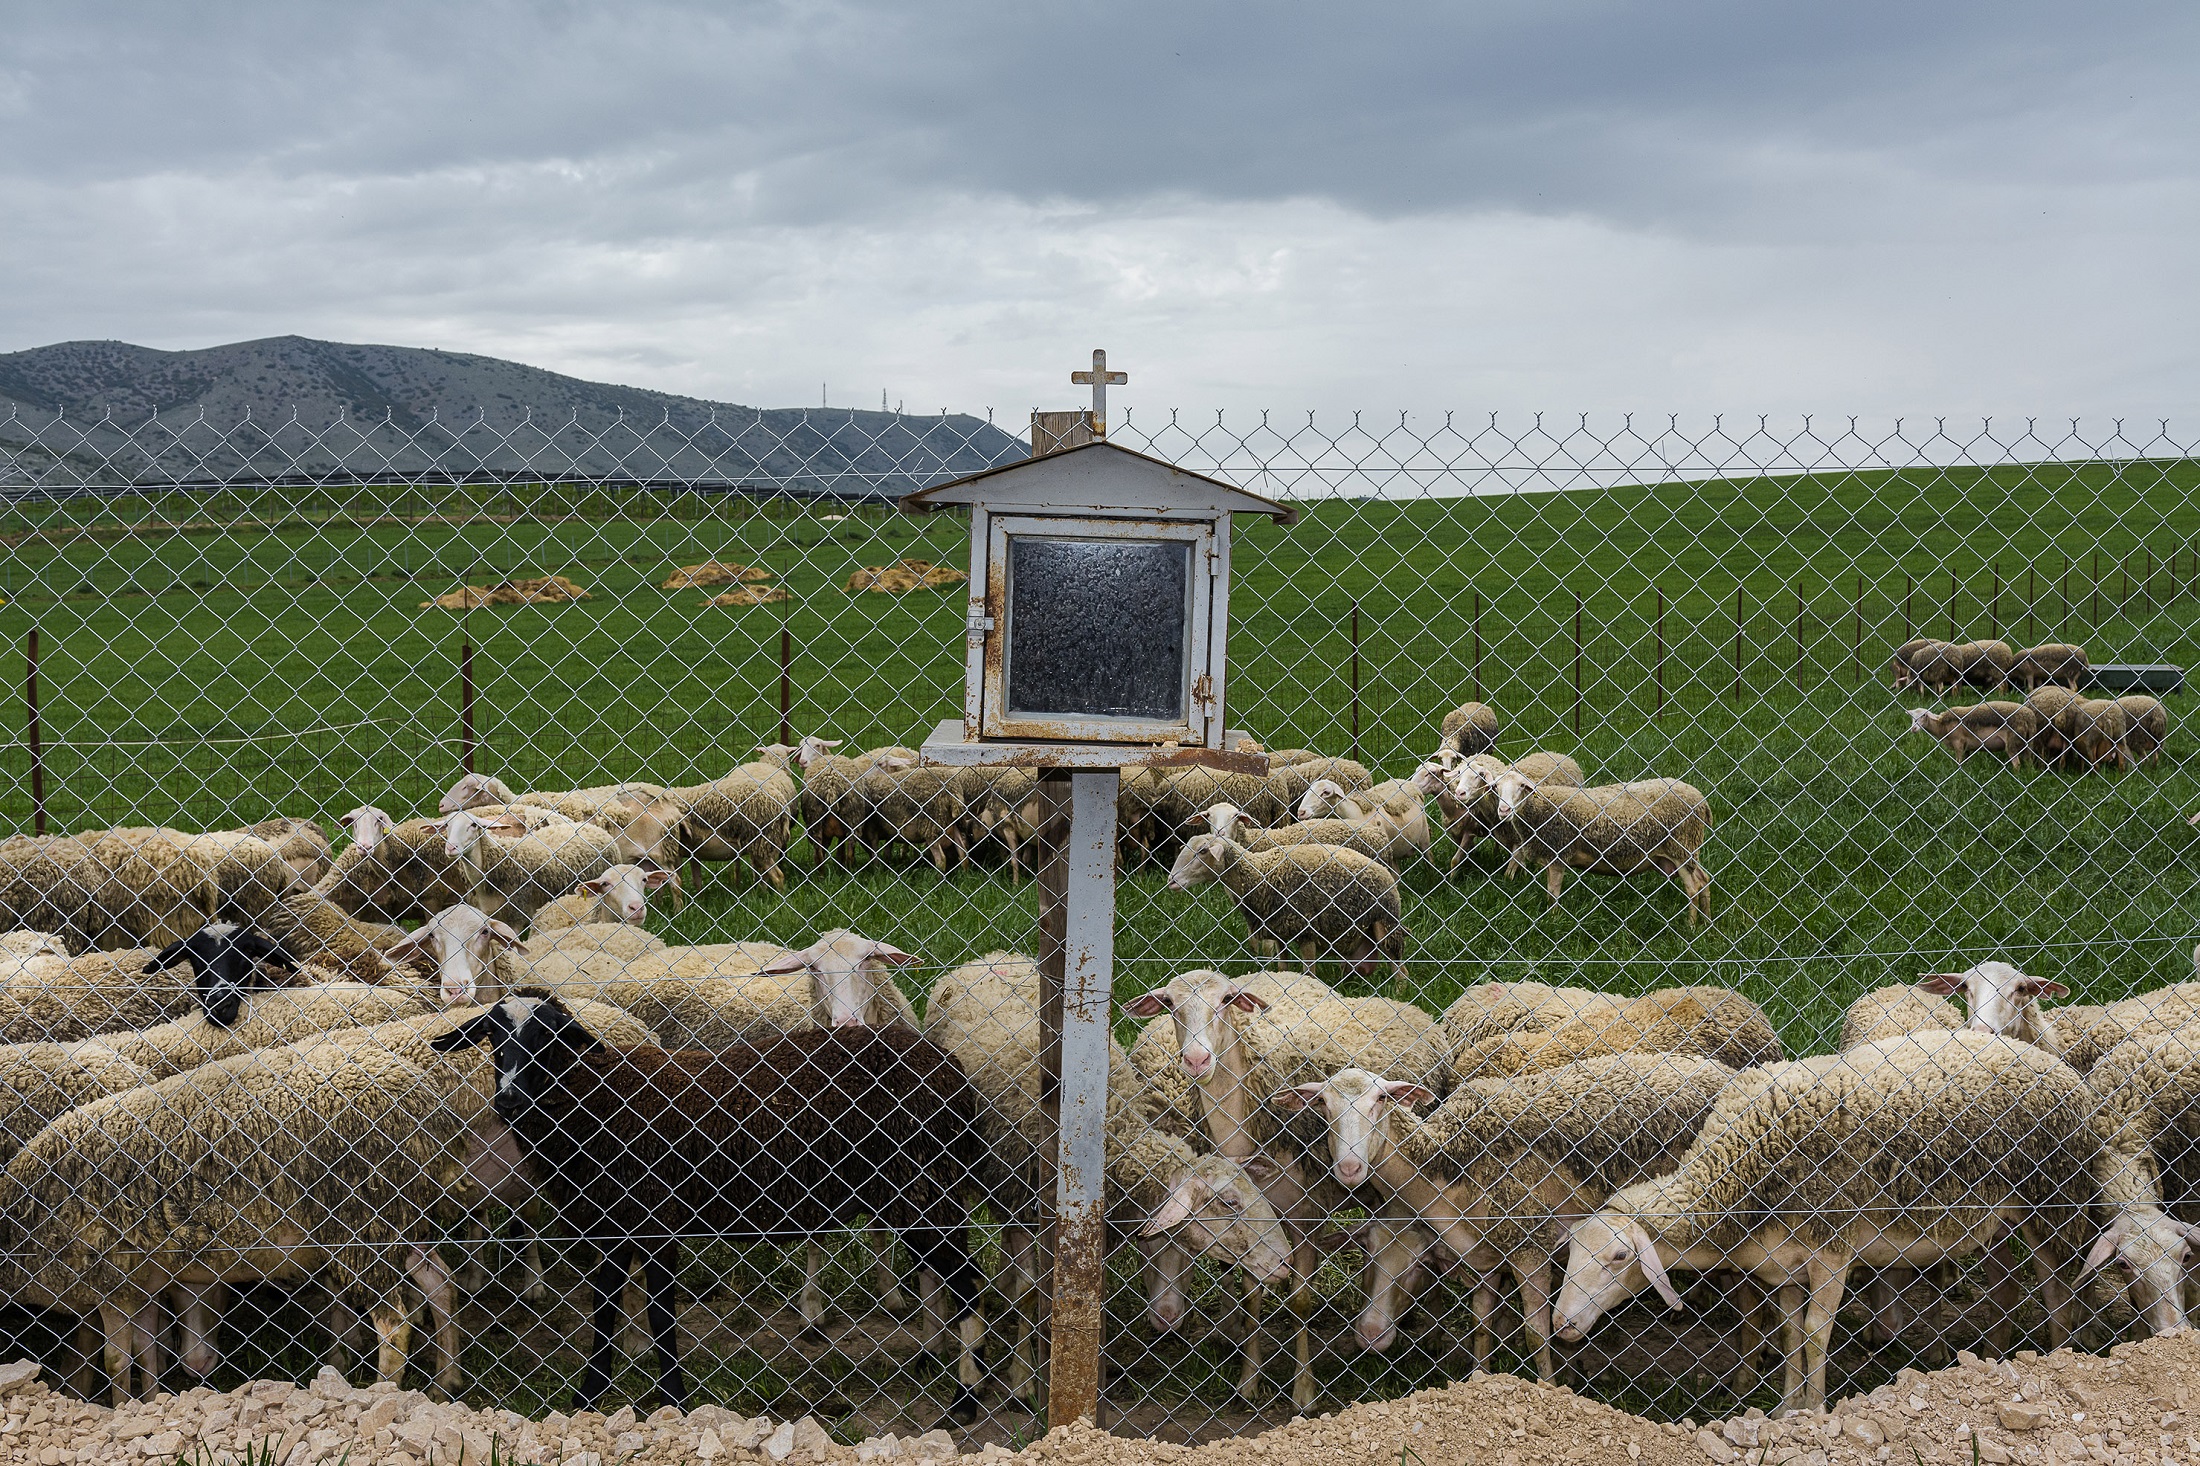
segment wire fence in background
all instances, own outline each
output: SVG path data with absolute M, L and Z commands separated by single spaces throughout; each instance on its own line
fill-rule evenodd
M 2200 899 L 2181 683 L 2200 623 L 2200 457 L 2165 425 L 1225 418 L 1131 412 L 1112 441 L 1298 506 L 1298 524 L 1236 529 L 1228 717 L 1278 756 L 1266 781 L 1129 780 L 1122 798 L 1105 1399 L 1115 1429 L 1204 1438 L 1494 1367 L 1551 1373 L 1628 1409 L 1698 1419 L 1869 1387 L 1938 1351 L 2143 1333 L 2184 1306 L 2165 1260 L 2189 1215 L 2175 1091 Z M 893 497 L 1026 452 L 989 422 L 833 412 L 720 421 L 259 424 L 15 420 L 0 430 L 1 639 L 24 699 L 0 749 L 0 895 L 19 937 L 0 989 L 9 1292 L 0 1338 L 91 1393 L 163 1381 L 396 1373 L 524 1414 L 651 1400 L 667 1348 L 643 1295 L 669 1296 L 691 1404 L 826 1422 L 847 1441 L 954 1419 L 965 1445 L 1037 1432 L 1051 1199 L 1049 1084 L 1031 952 L 1043 815 L 1027 785 L 895 765 L 959 705 L 968 525 L 896 513 Z M 730 1161 L 681 1192 L 641 1165 L 612 1242 L 558 1135 L 631 1143 L 681 1106 L 607 1088 L 539 1134 L 553 1100 L 509 1114 L 534 1172 L 491 1173 L 495 1084 L 524 1008 L 468 1026 L 504 994 L 556 994 L 598 1039 L 706 1047 L 758 1092 L 838 1053 L 835 1087 L 780 1089 L 805 1150 L 776 1182 Z M 1342 887 L 1311 887 L 1305 950 L 1257 951 L 1258 879 L 1198 868 L 1199 830 L 1282 847 L 1309 818 L 1395 895 L 1400 968 L 1370 958 Z M 1567 760 L 1588 787 L 1681 780 L 1702 808 L 1627 815 L 1618 846 L 1553 833 Z M 1757 1105 L 1805 1121 L 1725 1200 L 1689 1192 Z M 293 961 L 206 953 L 148 965 L 215 915 L 280 938 Z M 1974 644 L 2081 646 L 2072 707 Z M 1985 1034 L 1841 1052 L 1874 1012 L 1895 1032 L 1965 1023 L 2044 1041 L 2060 1061 Z M 1844 1310 L 1783 1378 L 1781 1320 Z M 1486 704 L 1493 734 L 1439 758 L 1447 713 Z M 1688 1236 L 1591 1230 L 1617 1216 L 1695 1218 Z M 821 1158 L 820 1134 L 883 1161 L 868 1180 Z M 1764 1229 L 1794 1224 L 1812 1248 L 1768 1254 Z M 1631 1252 L 1594 1288 L 1600 1238 Z M 2104 1235 L 2124 1261 L 2076 1276 Z M 1819 1264 L 1847 1247 L 1846 1295 Z

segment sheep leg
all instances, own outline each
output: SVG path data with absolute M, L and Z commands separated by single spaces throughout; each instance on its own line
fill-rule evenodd
M 469 1213 L 462 1221 L 459 1241 L 463 1261 L 454 1281 L 461 1292 L 471 1295 L 483 1290 L 487 1283 L 487 1272 L 482 1256 L 487 1244 L 488 1230 L 476 1214 Z
M 1294 1363 L 1293 1400 L 1295 1412 L 1302 1415 L 1311 1415 L 1317 1396 L 1311 1360 L 1310 1318 L 1315 1304 L 1313 1276 L 1318 1264 L 1310 1235 L 1301 1236 L 1295 1249 L 1290 1302 L 1294 1328 Z
M 1755 1391 L 1761 1382 L 1759 1363 L 1767 1343 L 1764 1327 L 1765 1301 L 1763 1291 L 1753 1276 L 1745 1272 L 1740 1275 L 1734 1289 L 1734 1302 L 1738 1318 L 1737 1341 L 1737 1366 L 1730 1384 L 1736 1396 L 1744 1399 Z
M 103 1347 L 102 1332 L 94 1318 L 79 1319 L 75 1336 L 76 1360 L 70 1375 L 73 1392 L 82 1399 L 92 1400 L 98 1392 L 98 1371 Z
M 109 1383 L 111 1405 L 118 1410 L 133 1400 L 131 1389 L 134 1354 L 134 1328 L 132 1317 L 116 1304 L 102 1301 L 99 1309 L 102 1335 L 103 1357 Z
M 1518 1283 L 1524 1334 L 1534 1356 L 1538 1380 L 1554 1381 L 1557 1372 L 1551 1345 L 1551 1310 L 1553 1298 L 1550 1260 L 1545 1254 L 1529 1252 L 1507 1259 Z
M 976 1392 L 984 1377 L 980 1357 L 986 1330 L 980 1299 L 982 1280 L 969 1247 L 967 1216 L 945 1220 L 948 1224 L 920 1227 L 911 1241 L 918 1254 L 918 1267 L 937 1276 L 952 1297 L 958 1318 L 957 1385 L 954 1400 L 940 1428 L 948 1428 L 948 1420 L 966 1427 L 977 1419 L 982 1405 Z
M 2019 1301 L 2016 1269 L 2010 1253 L 2014 1234 L 2005 1234 L 1986 1248 L 1983 1262 L 1986 1284 L 1983 1290 L 1990 1301 L 1992 1313 L 1984 1338 L 1992 1358 L 2007 1357 Z
M 358 1334 L 363 1322 L 346 1292 L 326 1287 L 327 1298 L 324 1313 L 324 1327 L 329 1337 L 327 1364 L 349 1378 L 356 1362 Z
M 1034 1257 L 1037 1243 L 1031 1228 L 1019 1224 L 1004 1227 L 1002 1239 L 1009 1306 L 1014 1318 L 1008 1368 L 1008 1391 L 1013 1398 L 1029 1403 L 1035 1398 L 1038 1371 L 1037 1344 L 1040 1334 L 1038 1311 L 1039 1296 Z
M 1014 826 L 1014 820 L 1010 819 L 1000 827 L 999 836 L 1006 850 L 1011 879 L 1012 888 L 1020 882 L 1019 862 L 1019 842 Z
M 409 1309 L 401 1306 L 395 1296 L 378 1302 L 371 1312 L 377 1340 L 377 1380 L 394 1384 L 401 1383 L 410 1350 L 412 1327 L 412 1317 Z
M 1264 1399 L 1266 1391 L 1262 1375 L 1264 1344 L 1263 1306 L 1266 1293 L 1265 1285 L 1248 1279 L 1243 1301 L 1246 1325 L 1239 1380 L 1236 1389 L 1237 1395 L 1248 1404 L 1257 1405 Z
M 165 1322 L 158 1298 L 147 1300 L 131 1320 L 133 1335 L 132 1347 L 147 1396 L 158 1393 L 164 1365 L 162 1344 Z
M 893 1314 L 904 1314 L 910 1307 L 910 1301 L 901 1279 L 893 1267 L 899 1239 L 890 1228 L 874 1221 L 868 1233 L 869 1243 L 872 1249 L 874 1286 L 879 1295 L 881 1307 Z
M 1825 1401 L 1830 1342 L 1850 1262 L 1844 1255 L 1822 1260 L 1814 1258 L 1808 1270 L 1807 1298 L 1804 1312 L 1802 1358 L 1804 1390 L 1800 1399 L 1783 1400 L 1783 1411 L 1797 1409 L 1815 1413 L 1821 1410 Z
M 647 1309 L 651 1336 L 657 1352 L 659 1368 L 659 1404 L 687 1408 L 687 1392 L 678 1349 L 675 1268 L 677 1242 L 665 1241 L 645 1255 L 641 1264 L 647 1292 Z
M 1776 1296 L 1780 1321 L 1783 1363 L 1782 1412 L 1789 1408 L 1785 1402 L 1798 1398 L 1803 1394 L 1804 1366 L 1802 1332 L 1804 1320 L 1804 1288 L 1790 1279 L 1777 1285 Z
M 2040 1273 L 2039 1291 L 2047 1316 L 2047 1330 L 2050 1350 L 2062 1347 L 2073 1331 L 2077 1294 L 2064 1270 L 2064 1260 L 2056 1256 L 2052 1248 L 2044 1244 L 2036 1229 L 2028 1229 L 2026 1235 L 2035 1264 Z
M 802 1334 L 807 1337 L 815 1337 L 821 1333 L 821 1322 L 825 1311 L 819 1279 L 824 1265 L 824 1250 L 815 1242 L 809 1242 L 805 1250 L 804 1282 L 799 1297 L 799 1310 L 802 1321 Z
M 1497 1294 L 1494 1285 L 1486 1278 L 1476 1278 L 1472 1296 L 1473 1330 L 1471 1346 L 1474 1370 L 1484 1373 L 1488 1372 L 1492 1348 L 1492 1321 L 1497 1305 Z
M 1554 860 L 1546 866 L 1545 879 L 1551 905 L 1555 907 L 1559 900 L 1564 878 L 1562 864 Z
M 573 1411 L 592 1409 L 609 1387 L 615 1332 L 619 1322 L 620 1300 L 627 1278 L 627 1244 L 605 1244 L 603 1255 L 590 1280 L 591 1343 L 583 1378 L 573 1397 Z
M 214 1371 L 220 1359 L 216 1338 L 221 1314 L 226 1306 L 227 1288 L 221 1281 L 217 1280 L 201 1284 L 180 1284 L 176 1286 L 181 1354 L 185 1370 L 202 1380 Z
M 454 1397 L 461 1382 L 459 1337 L 455 1315 L 457 1292 L 451 1271 L 433 1248 L 421 1248 L 408 1261 L 408 1273 L 424 1297 L 432 1328 L 437 1357 L 434 1384 L 446 1398 Z M 402 1383 L 403 1362 L 399 1359 L 396 1374 L 385 1373 L 380 1377 Z

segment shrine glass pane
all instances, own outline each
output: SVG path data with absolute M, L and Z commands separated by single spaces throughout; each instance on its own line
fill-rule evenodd
M 1192 545 L 1185 541 L 1094 540 L 1017 535 L 1009 538 L 1007 700 L 1012 717 L 1113 717 L 1181 722 L 1187 714 Z

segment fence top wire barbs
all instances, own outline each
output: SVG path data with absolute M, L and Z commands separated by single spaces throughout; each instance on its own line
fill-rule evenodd
M 17 411 L 0 429 L 1 634 L 36 651 L 36 721 L 10 719 L 0 880 L 12 936 L 1 984 L 7 1347 L 90 1399 L 127 1388 L 385 1373 L 524 1416 L 543 1455 L 701 1440 L 744 1451 L 808 1417 L 845 1443 L 948 1425 L 962 1449 L 1042 1430 L 1053 1120 L 1030 954 L 1045 816 L 1030 781 L 900 764 L 956 706 L 968 526 L 888 501 L 1027 451 L 985 420 L 868 413 L 235 422 Z M 1104 1411 L 1114 1429 L 1206 1438 L 1500 1367 L 1673 1421 L 1841 1398 L 1941 1355 L 2140 1335 L 2182 1308 L 2164 1274 L 2189 1222 L 2180 1092 L 2197 901 L 2183 691 L 2113 717 L 2090 670 L 2066 707 L 1974 644 L 2079 646 L 2090 668 L 2190 666 L 2196 618 L 2196 455 L 2170 425 L 1157 414 L 1123 411 L 1110 441 L 1298 506 L 1298 524 L 1237 529 L 1228 717 L 1272 753 L 1268 778 L 1123 780 L 1109 1101 Z M 711 1050 L 677 1085 L 587 1056 L 516 1079 L 523 1173 L 493 1171 L 495 1044 L 589 1045 L 529 1000 L 547 993 L 601 1039 Z M 737 1132 L 785 1167 L 686 1174 L 649 1147 L 726 1085 L 749 1098 Z M 637 1155 L 591 1179 L 526 1129 L 588 1082 L 584 1118 Z M 572 1414 L 575 1390 L 647 1417 L 672 1343 L 691 1411 L 655 1424 Z M 282 955 L 212 939 L 151 964 L 214 917 L 281 941 Z M 1968 1024 L 2022 1037 L 1893 1038 L 1843 1056 L 1844 1035 Z M 402 1403 L 362 1448 L 426 1455 Z M 1824 1320 L 1782 1374 L 1780 1325 Z M 1777 1111 L 1784 1152 L 1733 1138 Z M 221 1447 L 265 1432 L 232 1404 Z

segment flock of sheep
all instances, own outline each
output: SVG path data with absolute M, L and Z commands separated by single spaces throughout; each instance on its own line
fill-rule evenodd
M 259 1281 L 321 1289 L 334 1364 L 348 1369 L 369 1325 L 378 1375 L 401 1378 L 424 1310 L 439 1388 L 462 1389 L 457 1300 L 485 1283 L 475 1249 L 455 1273 L 438 1244 L 492 1223 L 519 1229 L 508 1282 L 521 1308 L 549 1301 L 533 1229 L 548 1212 L 595 1249 L 584 1407 L 608 1389 L 623 1292 L 638 1275 L 665 1400 L 685 1403 L 674 1287 L 680 1237 L 727 1237 L 806 1247 L 802 1322 L 823 1320 L 821 1234 L 867 1228 L 878 1304 L 906 1306 L 895 1246 L 911 1251 L 930 1344 L 953 1378 L 948 1413 L 969 1420 L 989 1386 L 1030 1400 L 1040 1371 L 1052 1171 L 1039 976 L 1030 958 L 999 951 L 950 971 L 916 1004 L 896 977 L 920 957 L 845 929 L 796 949 L 755 942 L 671 946 L 646 929 L 652 904 L 678 899 L 685 861 L 729 861 L 778 884 L 798 822 L 821 861 L 904 843 L 944 870 L 990 839 L 1018 872 L 1041 813 L 1028 771 L 929 768 L 908 748 L 845 756 L 809 737 L 707 784 L 516 792 L 490 775 L 461 778 L 431 819 L 354 809 L 342 852 L 305 820 L 202 834 L 136 828 L 0 841 L 0 1000 L 0 1276 L 13 1300 L 85 1321 L 116 1399 L 154 1388 L 173 1349 L 191 1372 L 212 1371 L 229 1288 Z M 1633 998 L 1525 983 L 1472 988 L 1440 1016 L 1394 998 L 1347 996 L 1311 975 L 1325 956 L 1360 975 L 1403 971 L 1399 868 L 1432 852 L 1431 798 L 1458 862 L 1487 837 L 1559 895 L 1566 869 L 1677 880 L 1693 921 L 1709 911 L 1708 801 L 1678 779 L 1589 787 L 1571 756 L 1496 757 L 1497 713 L 1473 702 L 1444 717 L 1439 748 L 1409 778 L 1379 781 L 1353 761 L 1278 750 L 1265 777 L 1186 769 L 1126 776 L 1117 813 L 1125 862 L 1179 839 L 1168 886 L 1224 885 L 1264 956 L 1294 951 L 1306 972 L 1189 972 L 1122 1005 L 1145 1030 L 1112 1058 L 1105 1135 L 1109 1231 L 1135 1248 L 1153 1333 L 1183 1326 L 1194 1259 L 1237 1270 L 1247 1286 L 1240 1393 L 1263 1395 L 1271 1293 L 1285 1298 L 1295 1408 L 1314 1405 L 1314 1276 L 1324 1254 L 1351 1247 L 1364 1259 L 1357 1346 L 1388 1349 L 1415 1289 L 1441 1271 L 1469 1278 L 1476 1363 L 1486 1364 L 1502 1280 L 1539 1371 L 1627 1296 L 1650 1289 L 1678 1308 L 1681 1271 L 1740 1273 L 1750 1329 L 1742 1388 L 1767 1349 L 1782 1355 L 1787 1405 L 1821 1406 L 1834 1315 L 1857 1267 L 1885 1294 L 1874 1327 L 1904 1328 L 1895 1274 L 1977 1254 L 2005 1291 L 2030 1267 L 2059 1339 L 2079 1275 L 2114 1260 L 2150 1327 L 2183 1326 L 2182 1261 L 2199 1224 L 2199 982 L 2100 1007 L 2042 1008 L 2064 989 L 1994 961 L 1869 995 L 1852 1008 L 1839 1053 L 1789 1062 L 1765 1014 L 1735 991 L 1690 986 Z M 1002 1229 L 1003 1338 L 993 1350 L 970 1227 L 981 1206 Z M 1897 659 L 1927 683 L 1961 659 L 1910 647 Z
M 1890 670 L 1893 689 L 1920 687 L 1943 694 L 1959 686 L 1990 692 L 2023 687 L 2023 702 L 2000 700 L 1909 713 L 1912 730 L 1937 738 L 1959 761 L 1978 750 L 2005 757 L 2016 770 L 2032 765 L 2090 771 L 2112 764 L 2126 769 L 2158 759 L 2167 737 L 2167 710 L 2158 699 L 2140 694 L 2107 700 L 2079 696 L 2090 667 L 2084 648 L 2053 643 L 2016 652 L 2001 641 L 1954 643 L 1928 639 L 1909 641 L 1895 651 Z

